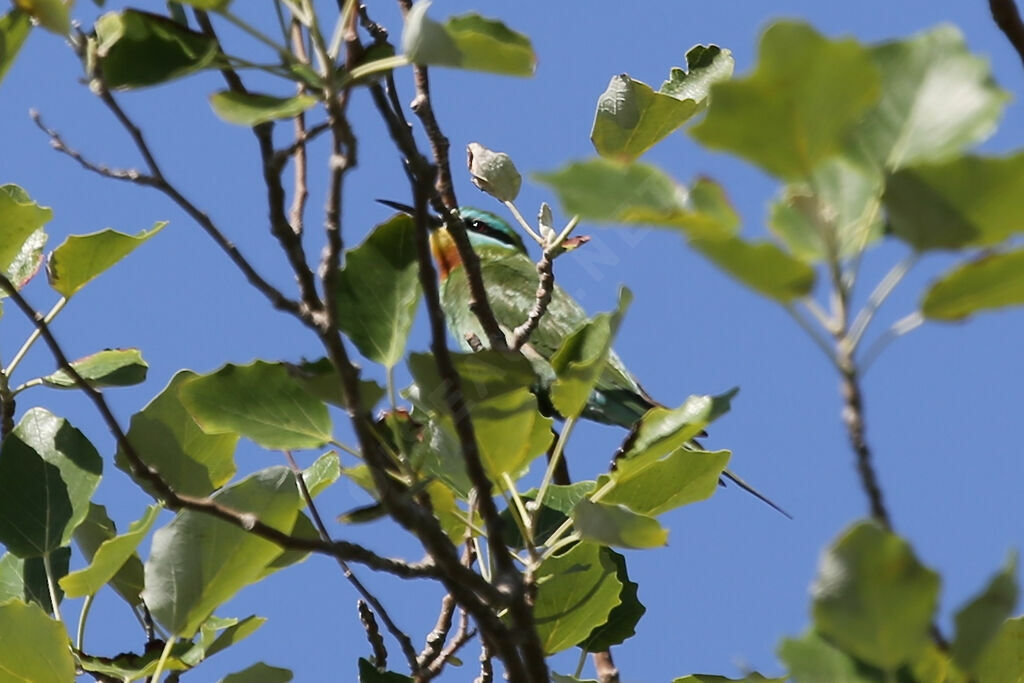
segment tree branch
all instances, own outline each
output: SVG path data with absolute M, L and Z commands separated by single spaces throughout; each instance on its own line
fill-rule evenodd
M 1021 17 L 1015 0 L 989 0 L 991 13 L 996 24 L 1005 35 L 1024 63 L 1024 22 Z

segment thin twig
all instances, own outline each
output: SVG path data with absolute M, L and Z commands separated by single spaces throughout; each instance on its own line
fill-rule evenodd
M 307 131 L 304 111 L 300 113 L 294 119 L 294 133 L 295 137 L 293 158 L 294 168 L 294 182 L 292 202 L 289 217 L 292 229 L 297 234 L 301 234 L 303 229 L 305 209 L 308 196 L 307 169 L 307 156 L 306 147 Z M 297 58 L 304 64 L 308 64 L 309 60 L 305 48 L 302 24 L 293 18 L 291 22 L 291 38 L 293 51 Z M 303 95 L 307 90 L 305 84 L 300 81 L 297 86 L 297 95 Z
M 518 351 L 527 342 L 545 314 L 553 297 L 555 280 L 553 270 L 554 257 L 550 249 L 546 249 L 535 267 L 539 276 L 534 305 L 531 309 L 526 320 L 513 330 L 511 349 Z
M 36 312 L 6 276 L 0 273 L 0 287 L 21 311 L 39 330 L 44 341 L 57 361 L 59 369 L 66 373 L 94 404 L 127 460 L 132 474 L 150 484 L 167 507 L 173 510 L 188 509 L 208 514 L 274 543 L 286 549 L 320 553 L 363 564 L 375 570 L 391 573 L 404 578 L 439 578 L 438 569 L 430 562 L 413 563 L 382 557 L 359 545 L 343 541 L 326 542 L 292 536 L 262 522 L 252 514 L 238 511 L 221 504 L 214 499 L 181 494 L 174 491 L 158 472 L 143 460 L 120 426 L 101 392 L 89 385 L 75 369 L 40 314 Z
M 871 293 L 864 307 L 857 315 L 852 324 L 848 335 L 852 349 L 855 350 L 877 311 L 920 258 L 920 252 L 914 252 L 893 266 Z
M 373 613 L 367 604 L 362 600 L 357 601 L 357 610 L 373 654 L 374 663 L 377 668 L 382 670 L 387 668 L 387 651 Z
M 186 198 L 164 178 L 159 166 L 151 166 L 152 175 L 133 170 L 124 172 L 120 175 L 104 166 L 87 161 L 82 155 L 68 146 L 57 132 L 46 127 L 43 123 L 38 112 L 32 111 L 30 115 L 35 123 L 50 139 L 55 150 L 70 157 L 87 169 L 103 176 L 154 188 L 166 195 L 192 218 L 215 242 L 241 271 L 251 285 L 265 296 L 276 309 L 300 315 L 302 308 L 298 302 L 287 297 L 260 275 L 238 249 L 220 230 L 207 215 Z M 140 133 L 135 139 L 142 140 L 140 151 L 147 160 L 154 158 Z
M 480 675 L 475 679 L 474 683 L 493 683 L 493 678 L 492 653 L 486 643 L 481 644 L 481 650 L 479 658 L 480 664 Z
M 1015 0 L 989 0 L 989 5 L 994 21 L 1007 38 L 1024 63 L 1024 22 L 1021 17 Z
M 424 675 L 417 678 L 416 683 L 425 683 L 440 675 L 444 668 L 460 649 L 476 635 L 476 631 L 469 628 L 468 614 L 462 609 L 460 617 L 459 627 L 451 643 L 430 665 Z
M 353 586 L 363 599 L 372 606 L 381 617 L 389 631 L 399 644 L 410 666 L 410 670 L 414 672 L 419 668 L 412 642 L 408 635 L 397 626 L 377 597 L 371 593 L 354 573 L 346 561 L 340 558 L 336 558 L 344 576 Z M 327 543 L 334 543 L 305 482 L 303 473 L 290 452 L 284 451 L 287 460 L 294 473 L 300 494 L 309 510 L 315 526 L 321 539 Z M 378 666 L 385 666 L 382 662 Z

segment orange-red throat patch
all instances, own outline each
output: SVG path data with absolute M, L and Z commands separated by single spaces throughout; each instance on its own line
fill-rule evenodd
M 446 228 L 440 228 L 433 231 L 430 236 L 430 243 L 432 254 L 439 271 L 439 276 L 442 282 L 446 280 L 450 272 L 462 262 L 455 243 Z

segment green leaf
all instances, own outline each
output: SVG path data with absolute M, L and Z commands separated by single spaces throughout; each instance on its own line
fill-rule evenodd
M 734 61 L 730 50 L 721 48 L 715 44 L 705 45 L 696 45 L 686 53 L 687 70 L 673 66 L 668 80 L 664 81 L 659 91 L 683 101 L 690 101 L 696 104 L 699 112 L 707 108 L 711 86 L 716 82 L 728 80 L 733 75 Z
M 664 528 L 652 517 L 637 513 L 622 505 L 609 504 L 603 502 L 595 503 L 585 499 L 579 502 L 572 512 L 571 516 L 575 528 L 583 539 L 604 545 L 635 549 L 643 549 L 667 545 L 668 530 Z
M 523 389 L 530 389 L 538 380 L 532 365 L 521 353 L 485 349 L 476 353 L 451 353 L 452 362 L 462 381 L 463 397 L 469 405 L 508 394 L 517 394 Z M 444 397 L 449 385 L 439 374 L 434 356 L 426 353 L 411 353 L 408 360 L 409 369 L 416 383 L 416 401 L 438 412 L 446 412 L 448 407 Z
M 415 225 L 411 217 L 400 214 L 375 227 L 361 245 L 346 252 L 345 265 L 338 276 L 336 295 L 338 325 L 350 338 L 365 357 L 391 368 L 402 358 L 420 295 Z
M 150 505 L 141 519 L 133 523 L 125 534 L 104 541 L 96 550 L 88 567 L 71 573 L 61 579 L 59 583 L 68 597 L 79 597 L 95 594 L 104 585 L 114 577 L 131 557 L 135 555 L 135 550 L 148 533 L 162 508 L 158 505 Z
M 132 681 L 152 677 L 155 673 L 162 654 L 162 642 L 156 641 L 156 646 L 151 646 L 142 655 L 131 652 L 120 653 L 111 658 L 92 656 L 80 652 L 75 655 L 84 670 L 114 677 L 121 680 Z M 190 665 L 181 660 L 193 646 L 189 641 L 177 642 L 172 646 L 168 657 L 163 666 L 163 671 L 184 671 L 189 669 Z
M 177 373 L 163 390 L 139 412 L 132 417 L 127 436 L 139 457 L 148 465 L 156 469 L 164 480 L 177 492 L 195 496 L 205 496 L 227 483 L 237 472 L 233 457 L 239 436 L 234 433 L 208 434 L 198 426 L 179 396 L 180 389 L 198 375 L 186 370 Z M 132 474 L 126 457 L 119 447 L 114 463 L 121 469 Z M 150 494 L 159 497 L 148 481 L 133 474 L 133 479 Z
M 882 77 L 881 99 L 856 127 L 852 141 L 854 146 L 887 169 L 894 170 L 909 164 L 949 159 L 968 147 L 988 137 L 994 130 L 1009 95 L 994 83 L 987 60 L 970 54 L 958 29 L 951 25 L 941 25 L 908 39 L 880 44 L 872 48 L 870 54 Z
M 623 586 L 619 595 L 620 603 L 610 613 L 606 623 L 597 627 L 579 646 L 588 652 L 601 652 L 624 642 L 635 634 L 635 628 L 646 611 L 644 605 L 639 601 L 637 591 L 639 585 L 629 579 L 625 557 L 609 548 L 603 548 L 603 552 L 608 555 L 616 567 L 616 577 Z
M 68 636 L 62 624 L 48 617 L 38 605 L 11 601 L 0 605 L 0 659 L 3 676 L 8 681 L 75 681 L 75 665 Z
M 1021 683 L 1024 679 L 1024 622 L 1024 617 L 1018 617 L 1005 621 L 996 637 L 985 650 L 976 667 L 976 679 L 985 683 Z
M 13 432 L 7 436 L 0 451 L 0 540 L 10 552 L 24 558 L 43 555 L 69 543 L 74 530 L 86 517 L 91 496 L 99 482 L 102 469 L 102 459 L 85 436 L 66 421 L 41 408 L 32 408 L 24 416 Z
M 0 268 L 7 272 L 21 252 L 24 244 L 34 233 L 52 218 L 52 209 L 43 207 L 32 201 L 22 188 L 15 184 L 0 185 L 0 225 L 4 226 L 0 234 Z
M 575 418 L 582 412 L 597 383 L 605 369 L 612 342 L 627 308 L 632 300 L 632 293 L 623 286 L 619 292 L 618 306 L 614 312 L 599 314 L 568 336 L 549 361 L 557 376 L 550 392 L 552 402 L 559 414 L 567 418 Z
M 698 103 L 692 100 L 681 100 L 670 95 L 654 91 L 649 85 L 631 78 L 625 73 L 612 77 L 607 88 L 598 100 L 595 117 L 590 137 L 598 154 L 603 157 L 624 161 L 632 161 L 670 134 L 698 112 Z
M 74 539 L 87 562 L 92 562 L 97 552 L 104 543 L 116 537 L 116 529 L 104 506 L 94 503 L 90 503 L 89 511 L 84 522 L 75 529 Z M 144 587 L 144 572 L 142 563 L 137 554 L 133 553 L 122 563 L 120 568 L 109 582 L 111 586 L 129 605 L 136 606 L 141 604 L 140 594 Z
M 672 683 L 784 683 L 787 679 L 786 677 L 772 678 L 767 678 L 757 672 L 753 672 L 739 679 L 728 678 L 724 676 L 704 674 L 694 674 L 679 678 L 674 679 Z
M 852 657 L 834 646 L 812 631 L 807 633 L 799 639 L 785 638 L 778 647 L 778 656 L 788 667 L 790 676 L 794 683 L 819 683 L 826 680 L 832 683 L 876 683 L 879 679 L 874 675 L 874 670 L 867 670 Z
M 190 639 L 216 608 L 232 597 L 238 590 L 262 577 L 267 564 L 283 553 L 280 547 L 231 524 L 201 512 L 186 510 L 154 534 L 150 556 L 145 566 L 145 589 L 142 594 L 153 615 L 171 634 Z M 273 467 L 262 470 L 214 495 L 214 500 L 230 508 L 252 514 L 262 522 L 287 533 L 291 531 L 302 504 L 293 475 L 287 467 Z
M 322 455 L 307 469 L 303 473 L 303 479 L 311 497 L 315 497 L 339 478 L 341 473 L 340 458 L 336 452 L 331 451 Z
M 71 362 L 71 366 L 93 387 L 128 386 L 139 384 L 145 381 L 149 365 L 143 360 L 139 349 L 108 349 Z M 55 388 L 76 388 L 78 383 L 63 369 L 41 378 L 45 385 Z
M 44 563 L 42 556 L 25 559 L 20 558 L 11 553 L 5 553 L 0 559 L 0 604 L 12 599 L 27 603 L 37 603 L 48 615 L 53 613 Z M 62 547 L 50 553 L 50 564 L 55 580 L 68 574 L 71 552 L 69 547 Z M 64 596 L 58 585 L 57 598 L 59 603 Z
M 23 11 L 27 13 L 37 21 L 39 25 L 51 32 L 61 36 L 67 35 L 71 28 L 69 12 L 69 6 L 62 0 L 14 0 L 14 4 Z
M 566 214 L 579 214 L 582 220 L 610 223 L 627 223 L 672 226 L 684 210 L 686 193 L 684 189 L 656 167 L 640 163 L 625 164 L 603 159 L 570 163 L 558 171 L 533 174 L 535 180 L 552 188 L 558 197 Z
M 485 469 L 492 481 L 500 481 L 502 474 L 507 474 L 516 479 L 536 456 L 546 451 L 552 440 L 552 419 L 544 416 L 539 411 L 536 396 L 526 388 L 512 393 L 503 394 L 471 406 L 470 411 L 480 453 Z
M 536 65 L 536 57 L 529 39 L 525 36 L 509 29 L 503 23 L 471 13 L 448 19 L 443 25 L 425 16 L 430 3 L 421 1 L 416 3 L 408 13 L 402 37 L 403 50 L 410 61 L 418 64 L 444 66 L 516 76 L 532 76 Z
M 906 674 L 910 674 L 914 681 L 940 681 L 944 683 L 971 683 L 971 679 L 954 665 L 948 652 L 940 651 L 934 642 L 928 645 L 925 650 L 910 667 L 905 667 L 898 675 L 902 678 Z M 880 672 L 876 669 L 869 669 L 879 674 L 870 681 L 884 680 L 885 672 Z M 864 675 L 868 675 L 869 666 L 862 664 L 860 668 Z
M 200 627 L 200 637 L 191 650 L 183 656 L 183 660 L 193 665 L 243 640 L 260 628 L 268 619 L 252 615 L 241 620 L 236 618 L 224 619 L 216 617 L 211 617 Z
M 198 9 L 217 12 L 225 10 L 230 6 L 232 0 L 179 0 L 183 3 L 194 7 Z
M 210 95 L 210 103 L 216 115 L 226 122 L 242 126 L 252 127 L 275 120 L 294 118 L 316 104 L 318 99 L 311 95 L 299 95 L 285 98 L 247 92 L 221 91 Z
M 602 503 L 621 504 L 638 513 L 653 516 L 657 516 L 669 510 L 709 498 L 717 490 L 720 476 L 727 466 L 731 453 L 727 450 L 708 452 L 681 447 L 664 456 L 653 457 L 653 453 L 642 453 L 634 457 L 619 460 L 616 470 L 609 474 L 603 474 L 598 478 L 597 488 L 602 488 L 611 480 L 615 486 L 601 498 Z
M 1016 580 L 1017 568 L 1017 555 L 1013 553 L 1002 570 L 994 575 L 983 591 L 958 611 L 955 617 L 956 631 L 951 647 L 952 660 L 965 672 L 975 672 L 978 662 L 986 647 L 997 635 L 1005 620 L 1010 616 L 1016 605 L 1018 597 L 1018 588 Z
M 219 53 L 218 45 L 215 39 L 190 30 L 172 19 L 159 15 L 130 9 L 119 13 L 107 13 L 96 21 L 96 53 L 105 83 L 113 89 L 126 89 L 150 86 L 182 77 L 213 65 Z
M 71 297 L 97 276 L 114 265 L 160 231 L 168 222 L 158 222 L 149 230 L 144 230 L 134 236 L 125 234 L 108 228 L 97 232 L 84 235 L 71 235 L 50 255 L 47 266 L 47 272 L 51 286 L 64 297 Z
M 927 317 L 934 320 L 960 320 L 978 312 L 1024 304 L 1024 248 L 1007 252 L 984 255 L 977 259 L 957 266 L 930 287 L 921 303 L 921 311 Z
M 31 23 L 29 15 L 17 9 L 13 9 L 0 18 L 0 83 L 2 81 L 25 41 L 31 29 Z
M 622 459 L 627 460 L 641 457 L 647 460 L 656 460 L 686 444 L 701 433 L 709 424 L 730 410 L 732 400 L 738 392 L 738 387 L 718 396 L 690 396 L 679 408 L 671 409 L 661 406 L 656 406 L 646 413 L 634 428 L 625 446 Z
M 760 294 L 784 303 L 806 296 L 812 291 L 815 279 L 815 272 L 813 268 L 785 252 L 771 242 L 747 242 L 738 237 L 725 239 L 693 239 L 690 244 L 729 275 Z
M 304 361 L 298 365 L 284 363 L 290 374 L 296 380 L 313 396 L 327 403 L 343 408 L 348 407 L 342 391 L 340 376 L 329 359 L 324 357 L 316 361 Z M 385 389 L 373 380 L 359 379 L 359 391 L 362 407 L 371 410 L 385 395 Z
M 593 492 L 596 484 L 592 479 L 568 485 L 549 485 L 535 525 L 534 539 L 537 545 L 543 545 L 553 532 L 569 519 L 569 515 L 577 503 Z M 524 550 L 525 544 L 518 527 L 511 516 L 512 512 L 511 508 L 505 508 L 500 514 L 506 524 L 505 542 L 511 547 Z M 523 502 L 534 501 L 539 490 L 535 488 L 519 494 Z
M 290 670 L 271 666 L 262 662 L 258 662 L 241 671 L 230 674 L 221 679 L 219 683 L 287 683 L 293 679 L 293 675 Z
M 41 229 L 37 229 L 23 242 L 19 251 L 6 270 L 7 277 L 19 290 L 35 276 L 43 262 L 43 250 L 48 239 L 48 235 Z M 0 291 L 0 299 L 8 296 L 5 291 Z
M 775 235 L 781 239 L 797 258 L 809 263 L 824 261 L 829 258 L 834 245 L 839 257 L 844 260 L 855 256 L 881 237 L 883 224 L 879 205 L 884 183 L 879 174 L 844 157 L 835 157 L 817 167 L 809 182 L 798 182 L 786 186 L 780 199 L 773 204 L 768 225 Z
M 180 400 L 206 434 L 237 433 L 252 440 L 265 448 L 277 450 L 290 449 L 319 448 L 331 439 L 331 421 L 325 404 L 309 394 L 292 378 L 284 364 L 256 361 L 244 366 L 228 364 L 212 374 L 193 378 L 183 383 L 180 390 Z
M 600 546 L 589 543 L 579 543 L 566 553 L 549 558 L 543 562 L 537 571 L 538 586 L 534 614 L 537 631 L 546 653 L 551 654 L 573 647 L 586 638 L 597 627 L 607 622 L 610 614 L 619 601 L 622 585 L 616 576 L 618 567 Z
M 697 45 L 686 54 L 689 71 L 673 66 L 670 76 L 657 93 L 649 86 L 624 74 L 612 77 L 608 87 L 598 101 L 591 137 L 598 154 L 604 157 L 626 161 L 632 161 L 707 107 L 709 90 L 712 83 L 730 78 L 733 68 L 731 53 L 714 45 L 703 46 Z
M 692 129 L 693 136 L 707 147 L 729 151 L 757 164 L 770 173 L 788 179 L 806 178 L 820 162 L 839 151 L 852 127 L 879 98 L 880 77 L 868 51 L 850 38 L 831 42 L 804 23 L 780 22 L 769 27 L 762 37 L 757 69 L 747 78 L 715 83 L 711 90 L 713 104 L 704 120 Z
M 957 249 L 967 246 L 984 246 L 996 244 L 1024 230 L 1019 220 L 1024 210 L 1024 193 L 1018 192 L 1024 181 L 1024 152 L 1003 158 L 972 156 L 962 156 L 947 162 L 921 165 L 900 170 L 889 177 L 884 196 L 894 234 L 918 250 L 941 249 Z
M 812 590 L 815 629 L 845 651 L 875 666 L 890 671 L 913 659 L 921 652 L 928 641 L 930 627 L 937 604 L 940 579 L 936 574 L 920 564 L 905 541 L 869 522 L 862 522 L 845 532 L 823 557 L 816 582 Z

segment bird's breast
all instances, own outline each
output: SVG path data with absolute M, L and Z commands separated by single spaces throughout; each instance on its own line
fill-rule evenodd
M 461 264 L 461 259 L 456 244 L 447 230 L 442 228 L 432 232 L 430 236 L 430 244 L 433 257 L 438 268 L 440 280 L 445 281 L 452 270 Z

